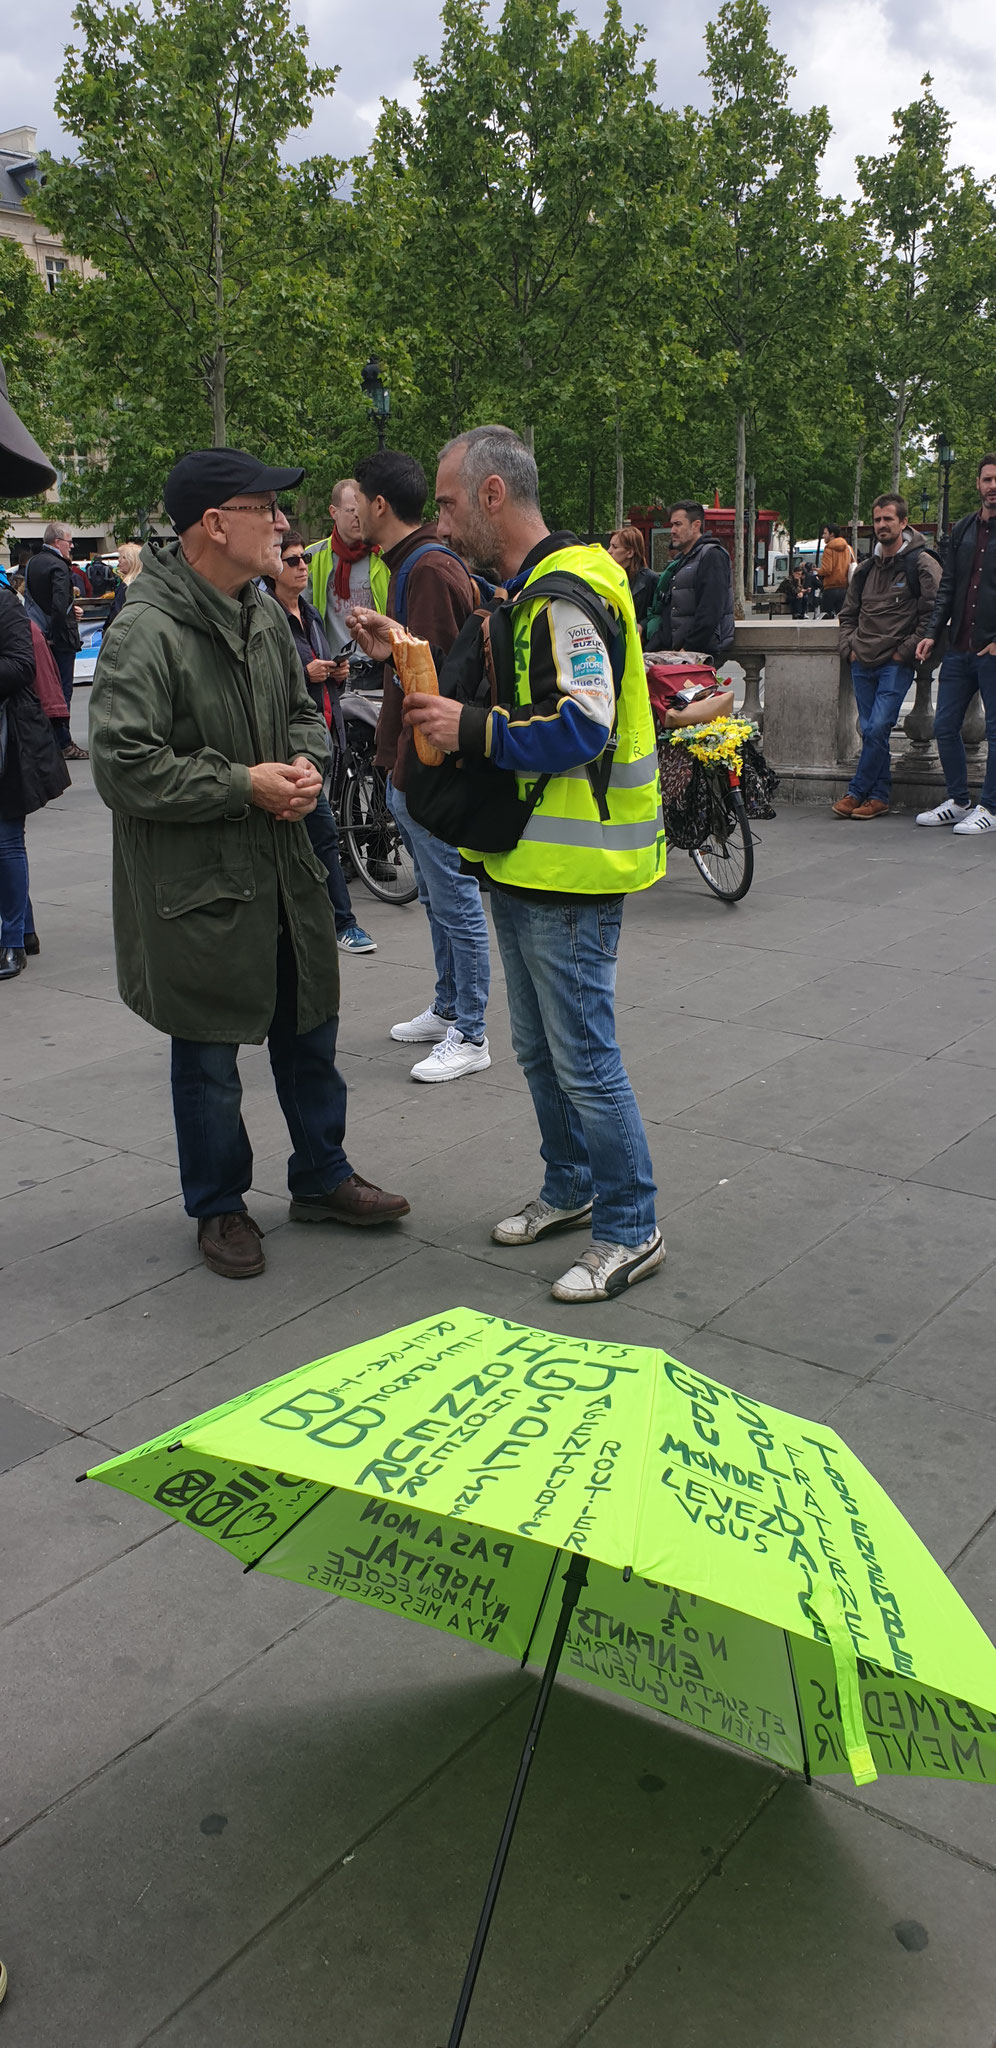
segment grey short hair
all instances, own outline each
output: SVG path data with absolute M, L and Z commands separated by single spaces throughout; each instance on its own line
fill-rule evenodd
M 50 545 L 57 540 L 73 538 L 73 528 L 65 523 L 55 522 L 49 522 L 45 528 L 43 536 L 43 543 Z
M 472 429 L 451 439 L 441 451 L 441 457 L 457 449 L 464 449 L 460 474 L 470 496 L 476 500 L 481 485 L 489 475 L 498 475 L 505 483 L 509 499 L 514 503 L 539 510 L 540 502 L 538 472 L 535 460 L 526 445 L 514 431 L 500 424 L 489 424 Z

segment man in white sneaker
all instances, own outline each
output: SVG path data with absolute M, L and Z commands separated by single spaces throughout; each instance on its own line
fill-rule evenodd
M 976 475 L 981 509 L 957 522 L 950 534 L 937 598 L 927 631 L 916 650 L 917 662 L 927 660 L 944 625 L 951 626 L 951 645 L 940 666 L 934 731 L 948 795 L 941 804 L 916 816 L 918 826 L 951 826 L 958 835 L 975 835 L 996 829 L 996 453 L 983 456 Z M 979 802 L 973 806 L 969 797 L 966 753 L 961 735 L 965 717 L 976 692 L 981 696 L 985 717 L 988 762 Z
M 409 815 L 404 790 L 414 740 L 402 721 L 403 694 L 389 659 L 385 666 L 384 696 L 377 731 L 376 765 L 388 769 L 386 800 L 413 861 L 419 894 L 429 924 L 436 974 L 435 997 L 428 1009 L 391 1027 L 394 1041 L 432 1048 L 410 1070 L 418 1083 L 442 1083 L 488 1069 L 491 1062 L 484 1021 L 491 980 L 488 932 L 477 879 L 463 865 L 458 851 L 424 829 Z M 365 545 L 377 547 L 390 580 L 382 611 L 429 644 L 438 668 L 477 603 L 477 590 L 464 564 L 437 536 L 435 525 L 422 520 L 429 489 L 423 468 L 414 458 L 399 451 L 381 450 L 357 464 L 356 493 L 360 529 Z
M 453 660 L 441 673 L 440 697 L 412 694 L 404 715 L 444 751 L 506 771 L 511 789 L 532 787 L 533 809 L 508 851 L 468 855 L 488 876 L 493 921 L 504 965 L 514 1049 L 529 1088 L 540 1132 L 545 1174 L 540 1194 L 494 1227 L 492 1237 L 501 1245 L 526 1247 L 556 1230 L 588 1226 L 592 1240 L 552 1287 L 555 1299 L 581 1305 L 614 1297 L 658 1270 L 666 1255 L 655 1215 L 656 1189 L 644 1125 L 616 1043 L 614 1008 L 617 951 L 625 897 L 652 885 L 664 868 L 664 843 L 654 735 L 638 631 L 626 574 L 602 548 L 584 546 L 569 532 L 551 533 L 541 513 L 535 460 L 518 436 L 499 426 L 473 429 L 442 449 L 437 476 L 438 534 L 470 561 L 494 570 L 514 600 L 510 640 L 491 638 L 496 696 L 480 698 L 484 656 L 475 676 Z

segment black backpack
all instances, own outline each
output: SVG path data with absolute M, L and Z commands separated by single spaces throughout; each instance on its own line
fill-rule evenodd
M 919 556 L 926 555 L 943 567 L 943 558 L 935 548 L 923 547 L 918 549 L 907 550 L 897 558 L 903 569 L 911 597 L 918 600 L 921 593 L 917 562 Z M 873 565 L 878 558 L 872 553 L 858 566 L 852 579 L 852 588 L 856 586 L 859 605 L 864 586 Z
M 625 660 L 625 634 L 621 623 L 585 581 L 566 570 L 541 577 L 491 609 L 478 608 L 465 623 L 445 661 L 440 677 L 440 694 L 485 709 L 500 705 L 512 710 L 516 700 L 513 635 L 515 607 L 537 599 L 564 599 L 579 607 L 605 641 L 609 651 L 617 699 Z M 428 767 L 413 756 L 406 771 L 405 799 L 412 818 L 435 836 L 453 846 L 467 845 L 482 853 L 508 851 L 517 844 L 551 777 L 541 774 L 524 798 L 519 795 L 517 776 L 482 759 L 467 760 L 449 753 L 440 767 Z M 601 820 L 608 819 L 607 788 L 617 737 L 615 719 L 603 753 L 586 770 Z

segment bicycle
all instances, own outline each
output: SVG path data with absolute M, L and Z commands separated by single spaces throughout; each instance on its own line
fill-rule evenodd
M 694 762 L 691 775 L 698 783 L 698 802 L 685 801 L 690 784 L 684 786 L 680 812 L 676 804 L 672 812 L 673 830 L 665 830 L 668 854 L 685 850 L 713 894 L 729 905 L 737 903 L 747 894 L 754 876 L 754 835 L 735 766 Z M 665 788 L 673 765 L 673 748 L 661 730 L 657 742 L 658 759 Z M 696 833 L 693 844 L 687 844 L 692 832 Z M 669 808 L 665 797 L 665 818 Z
M 731 905 L 741 900 L 748 892 L 754 876 L 754 838 L 736 771 L 731 768 L 725 772 L 728 781 L 727 804 L 728 833 L 725 839 L 715 830 L 699 845 L 687 851 L 707 885 L 718 898 Z
M 387 771 L 376 766 L 374 737 L 379 699 L 373 701 L 359 691 L 346 691 L 341 699 L 346 731 L 347 748 L 334 756 L 329 800 L 338 822 L 344 847 L 362 884 L 380 901 L 402 905 L 414 901 L 418 893 L 413 862 L 386 801 Z

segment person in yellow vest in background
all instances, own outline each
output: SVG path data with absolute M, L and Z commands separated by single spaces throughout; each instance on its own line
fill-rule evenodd
M 551 533 L 541 515 L 536 464 L 525 444 L 507 428 L 489 425 L 461 435 L 442 449 L 436 478 L 437 536 L 470 562 L 497 576 L 514 599 L 514 702 L 487 709 L 455 697 L 414 694 L 406 699 L 405 718 L 445 752 L 486 759 L 516 778 L 522 795 L 542 780 L 542 791 L 516 844 L 506 851 L 475 856 L 489 881 L 493 920 L 505 971 L 513 1044 L 538 1116 L 546 1172 L 540 1194 L 492 1229 L 496 1243 L 525 1247 L 557 1230 L 590 1225 L 592 1242 L 552 1287 L 558 1301 L 583 1303 L 615 1296 L 660 1268 L 666 1254 L 655 1216 L 656 1185 L 645 1130 L 615 1037 L 616 962 L 625 895 L 650 887 L 664 869 L 664 839 L 653 725 L 633 601 L 625 573 L 602 548 L 583 546 L 571 532 Z M 530 587 L 554 575 L 598 600 L 586 610 L 560 595 L 527 601 Z M 357 637 L 370 653 L 383 654 L 377 627 L 355 622 Z
M 368 606 L 382 614 L 386 609 L 389 572 L 378 550 L 372 550 L 362 537 L 355 479 L 339 479 L 331 493 L 329 513 L 334 525 L 331 535 L 311 554 L 309 568 L 311 600 L 324 622 L 333 648 L 342 644 L 342 621 L 352 605 Z M 339 633 L 332 622 L 339 620 Z

